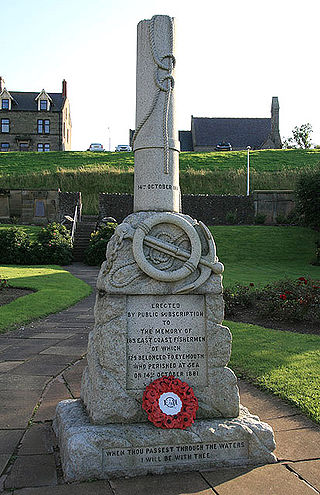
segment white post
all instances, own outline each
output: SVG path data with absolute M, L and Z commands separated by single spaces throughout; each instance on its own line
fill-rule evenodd
M 249 152 L 251 148 L 250 146 L 247 146 L 247 191 L 246 195 L 249 196 L 250 192 L 250 159 Z

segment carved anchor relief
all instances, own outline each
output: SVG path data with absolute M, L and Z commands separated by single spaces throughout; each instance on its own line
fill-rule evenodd
M 141 270 L 151 278 L 164 282 L 176 282 L 186 278 L 198 269 L 199 275 L 193 282 L 185 284 L 176 289 L 174 293 L 187 293 L 201 286 L 209 277 L 212 271 L 217 274 L 221 274 L 224 268 L 216 256 L 215 244 L 210 231 L 202 222 L 197 223 L 176 214 L 164 212 L 151 216 L 139 223 L 135 230 L 129 223 L 122 223 L 116 230 L 116 235 L 123 239 L 131 239 L 134 259 Z M 125 286 L 140 275 L 136 274 L 129 282 L 128 277 Z

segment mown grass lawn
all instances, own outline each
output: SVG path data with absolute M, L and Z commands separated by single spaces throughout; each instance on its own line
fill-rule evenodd
M 295 405 L 320 424 L 320 336 L 272 330 L 249 324 L 227 321 L 225 323 L 231 330 L 233 337 L 232 353 L 230 366 L 238 374 Z M 309 265 L 314 255 L 315 241 L 320 235 L 310 229 L 299 227 L 239 226 L 213 226 L 211 230 L 216 242 L 218 255 L 225 266 L 224 285 L 229 286 L 239 283 L 246 285 L 252 282 L 260 287 L 274 280 L 307 276 L 320 280 L 320 266 Z
M 92 290 L 90 286 L 72 275 L 61 267 L 52 265 L 46 266 L 42 265 L 29 267 L 12 265 L 0 265 L 0 277 L 8 279 L 11 286 L 18 287 L 29 288 L 37 291 L 30 294 L 19 298 L 8 304 L 0 307 L 0 333 L 1 333 L 18 325 L 25 324 L 36 319 L 64 309 L 70 306 L 90 294 Z
M 228 321 L 224 322 L 231 330 L 233 337 L 232 353 L 230 366 L 238 376 L 248 379 L 262 388 L 270 391 L 298 407 L 314 420 L 320 423 L 320 386 L 319 382 L 320 370 L 320 337 L 316 335 L 302 334 L 268 329 L 254 325 Z

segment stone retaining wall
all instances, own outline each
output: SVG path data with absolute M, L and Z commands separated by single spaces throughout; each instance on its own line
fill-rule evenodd
M 0 223 L 12 223 L 42 225 L 55 221 L 61 221 L 65 215 L 73 216 L 76 204 L 81 204 L 81 193 L 77 192 L 73 193 L 63 192 L 56 190 L 44 190 L 0 189 Z

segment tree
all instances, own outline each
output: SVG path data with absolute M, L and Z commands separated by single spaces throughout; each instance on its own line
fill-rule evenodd
M 310 148 L 312 144 L 311 139 L 311 135 L 313 131 L 312 127 L 310 123 L 306 123 L 299 126 L 295 126 L 292 132 L 293 137 L 288 138 L 283 140 L 284 148 L 299 148 L 306 149 Z

